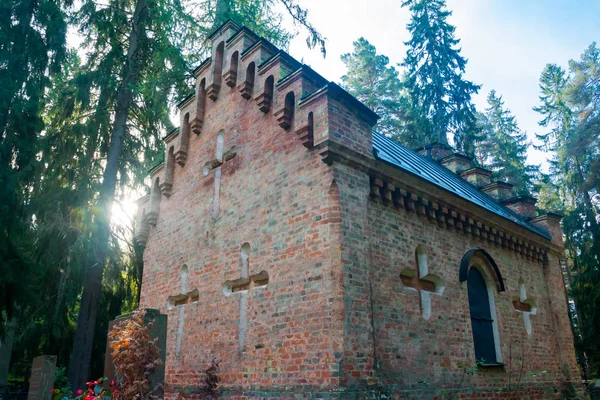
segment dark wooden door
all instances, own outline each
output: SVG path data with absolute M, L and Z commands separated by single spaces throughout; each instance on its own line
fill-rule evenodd
M 469 270 L 467 281 L 469 303 L 475 351 L 477 361 L 484 360 L 484 364 L 497 363 L 495 344 L 493 330 L 493 322 L 491 314 L 489 297 L 486 283 L 482 275 L 477 269 L 472 267 Z

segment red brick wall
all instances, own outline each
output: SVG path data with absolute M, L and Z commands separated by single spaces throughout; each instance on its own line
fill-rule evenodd
M 524 387 L 533 384 L 556 387 L 565 379 L 564 370 L 577 382 L 579 376 L 574 353 L 572 336 L 566 311 L 566 300 L 556 256 L 551 256 L 548 266 L 532 261 L 480 239 L 440 227 L 426 218 L 385 205 L 377 199 L 368 201 L 370 256 L 375 333 L 375 356 L 379 365 L 379 375 L 383 384 L 391 389 L 424 389 L 423 381 L 434 387 L 456 387 L 461 377 L 460 363 L 473 365 L 475 361 L 466 283 L 459 283 L 458 274 L 461 259 L 469 249 L 484 248 L 496 262 L 504 279 L 506 292 L 495 292 L 495 300 L 502 356 L 506 368 L 487 369 L 467 378 L 463 385 L 467 387 L 484 388 L 507 387 L 510 379 L 514 388 L 518 378 Z M 421 314 L 418 294 L 402 285 L 399 274 L 405 268 L 416 269 L 415 250 L 419 244 L 426 249 L 430 273 L 440 276 L 445 284 L 445 290 L 441 296 L 432 295 L 432 318 L 427 322 Z M 530 336 L 526 332 L 522 314 L 515 311 L 511 301 L 519 295 L 519 282 L 522 278 L 525 284 L 528 297 L 535 299 L 537 314 L 531 317 L 533 330 Z
M 192 135 L 186 165 L 176 169 L 171 198 L 162 197 L 157 228 L 152 228 L 144 255 L 145 265 L 141 304 L 167 312 L 169 317 L 166 381 L 170 387 L 198 384 L 199 373 L 214 357 L 222 360 L 220 373 L 226 388 L 249 388 L 297 387 L 321 390 L 337 387 L 337 364 L 334 359 L 334 337 L 338 336 L 335 324 L 341 318 L 334 305 L 333 290 L 339 291 L 339 279 L 331 269 L 329 232 L 331 171 L 315 150 L 307 150 L 296 138 L 293 130 L 285 131 L 277 125 L 271 114 L 262 114 L 254 101 L 241 98 L 235 89 L 223 85 L 216 102 L 207 99 L 206 117 L 201 136 Z M 251 244 L 249 274 L 267 271 L 270 279 L 267 289 L 251 290 L 248 301 L 248 328 L 246 350 L 241 356 L 237 351 L 239 295 L 227 297 L 223 294 L 223 282 L 240 277 L 240 249 L 245 242 Z M 235 144 L 238 155 L 223 167 L 221 185 L 219 219 L 211 220 L 214 172 L 204 178 L 202 171 L 204 164 L 215 157 L 216 135 L 222 128 L 225 132 L 225 151 Z M 180 268 L 185 264 L 189 267 L 188 290 L 198 287 L 200 294 L 199 303 L 185 305 L 185 324 L 180 359 L 176 359 L 177 309 L 167 310 L 167 298 L 180 292 Z

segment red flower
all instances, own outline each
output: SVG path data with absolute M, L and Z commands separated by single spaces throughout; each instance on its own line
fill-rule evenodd
M 93 384 L 95 386 L 96 386 L 100 383 L 98 381 L 94 381 Z
M 115 389 L 111 392 L 114 394 L 120 392 L 116 389 Z
M 83 390 L 82 389 L 78 389 L 77 394 L 78 395 L 79 395 L 83 394 Z
M 93 382 L 89 381 L 91 382 L 87 382 L 86 384 L 88 387 L 93 385 Z
M 115 382 L 114 379 L 113 379 L 110 384 L 110 385 L 108 386 L 113 387 L 115 386 Z
M 51 393 L 54 394 L 55 393 L 55 389 L 51 389 Z

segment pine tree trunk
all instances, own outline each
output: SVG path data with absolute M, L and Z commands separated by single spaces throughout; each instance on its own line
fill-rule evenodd
M 584 323 L 580 313 L 580 310 L 575 297 L 568 296 L 568 300 L 572 300 L 574 304 L 578 327 L 579 334 L 583 340 L 584 337 Z M 573 247 L 571 235 L 568 233 L 564 233 L 567 237 L 567 243 L 570 253 L 573 258 L 573 262 L 576 268 L 576 271 L 579 271 L 578 261 L 577 257 L 577 253 Z M 569 260 L 565 256 L 565 266 L 570 290 L 573 290 L 573 279 L 570 265 L 569 264 Z M 567 309 L 569 308 L 569 304 L 567 304 Z
M 144 18 L 147 13 L 147 5 L 146 0 L 137 0 L 133 17 L 126 63 L 121 73 L 122 81 L 116 97 L 115 115 L 102 185 L 100 189 L 95 225 L 91 240 L 92 250 L 87 267 L 73 348 L 68 373 L 69 382 L 73 391 L 82 388 L 89 376 L 89 369 L 91 361 L 93 340 L 98 312 L 98 307 L 102 286 L 102 278 L 107 256 L 108 246 L 110 238 L 110 224 L 111 208 L 113 203 L 117 180 L 117 175 L 129 111 L 133 100 L 133 94 L 132 89 L 139 77 L 138 73 L 140 60 L 138 52 L 140 39 L 145 35 L 145 23 Z
M 600 254 L 600 227 L 596 219 L 596 216 L 590 194 L 585 188 L 583 184 L 586 180 L 583 173 L 581 165 L 578 158 L 575 158 L 575 162 L 577 170 L 579 177 L 580 183 L 579 187 L 582 193 L 584 202 L 584 210 L 586 218 L 589 224 L 593 239 L 592 242 L 592 246 L 591 250 L 592 254 Z

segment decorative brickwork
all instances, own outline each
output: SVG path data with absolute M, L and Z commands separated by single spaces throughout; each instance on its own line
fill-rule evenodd
M 492 173 L 493 172 L 479 167 L 474 167 L 467 170 L 461 171 L 460 176 L 473 185 L 479 188 L 483 187 L 490 184 L 490 178 Z
M 447 156 L 440 160 L 441 164 L 455 173 L 460 173 L 471 168 L 472 164 L 472 158 L 468 156 L 458 153 L 454 153 L 448 156 Z
M 196 70 L 197 94 L 180 104 L 181 116 L 189 114 L 192 121 L 185 166 L 168 161 L 152 170 L 152 194 L 140 200 L 135 239 L 145 248 L 141 306 L 155 308 L 168 315 L 165 373 L 166 399 L 175 399 L 179 391 L 197 386 L 199 374 L 213 359 L 219 359 L 223 397 L 232 399 L 297 398 L 377 399 L 382 398 L 433 398 L 440 389 L 457 387 L 462 371 L 459 365 L 476 363 L 467 289 L 461 267 L 481 269 L 492 283 L 498 358 L 508 366 L 496 365 L 465 379 L 462 395 L 500 399 L 497 389 L 506 385 L 510 368 L 519 369 L 511 354 L 523 354 L 524 371 L 518 398 L 542 399 L 579 379 L 559 262 L 563 249 L 557 217 L 536 217 L 530 226 L 483 193 L 469 187 L 497 208 L 484 208 L 467 195 L 461 196 L 411 172 L 379 158 L 371 129 L 378 117 L 357 100 L 261 38 L 229 21 L 210 36 L 217 57 L 222 57 L 224 86 L 216 86 L 218 68 L 209 59 Z M 484 186 L 487 171 L 462 170 L 466 161 L 460 158 L 461 185 Z M 422 148 L 432 168 L 452 151 L 442 145 Z M 168 198 L 160 193 L 161 184 L 170 180 L 169 164 L 175 166 Z M 204 82 L 211 101 L 202 103 Z
M 528 196 L 520 196 L 518 197 L 509 199 L 503 202 L 504 205 L 519 215 L 525 218 L 530 219 L 535 218 L 537 214 L 537 209 L 536 211 L 535 205 L 537 201 L 535 198 Z
M 204 120 L 206 101 L 207 96 L 205 87 L 206 85 L 206 80 L 202 79 L 197 85 L 196 96 L 195 95 L 196 106 L 195 115 L 194 119 L 191 124 L 191 131 L 197 135 L 201 134 Z
M 499 201 L 504 201 L 509 199 L 513 197 L 512 189 L 513 191 L 513 185 L 505 182 L 495 182 L 481 188 L 482 191 Z
M 238 73 L 238 66 L 239 52 L 235 51 L 232 55 L 227 71 L 224 74 L 224 78 L 226 85 L 232 88 L 236 86 L 237 77 Z

